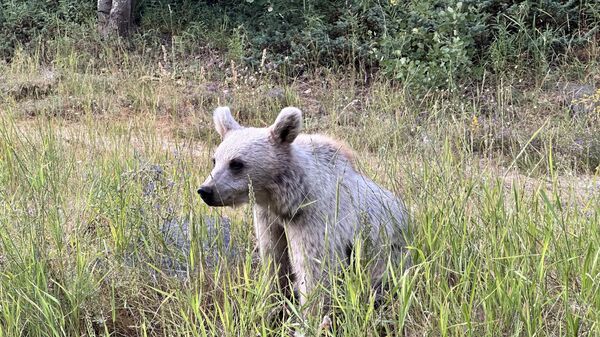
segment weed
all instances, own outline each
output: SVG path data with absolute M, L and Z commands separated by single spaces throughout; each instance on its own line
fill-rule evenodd
M 144 336 L 289 335 L 300 326 L 310 332 L 349 336 L 465 336 L 582 336 L 600 335 L 600 239 L 598 111 L 586 108 L 574 115 L 555 84 L 598 79 L 598 45 L 586 45 L 584 59 L 575 56 L 584 51 L 574 48 L 560 59 L 560 68 L 541 56 L 548 52 L 547 33 L 525 34 L 522 26 L 503 23 L 504 32 L 493 38 L 493 72 L 502 76 L 489 81 L 487 69 L 481 82 L 454 91 L 434 90 L 416 95 L 411 86 L 374 73 L 344 68 L 319 68 L 294 79 L 268 67 L 269 50 L 257 72 L 237 62 L 248 55 L 242 46 L 253 39 L 242 29 L 237 40 L 222 39 L 233 47 L 229 56 L 208 53 L 199 61 L 188 56 L 184 40 L 173 37 L 161 49 L 150 35 L 134 37 L 133 42 L 99 42 L 92 34 L 87 41 L 66 33 L 34 48 L 15 49 L 10 62 L 0 64 L 0 315 L 0 336 Z M 304 110 L 306 131 L 328 133 L 349 143 L 357 152 L 357 167 L 364 173 L 405 198 L 412 221 L 412 267 L 405 271 L 390 268 L 386 293 L 378 307 L 360 258 L 340 273 L 329 275 L 332 287 L 319 290 L 332 298 L 331 321 L 318 317 L 302 322 L 297 305 L 271 290 L 274 282 L 256 256 L 250 209 L 217 210 L 206 207 L 195 191 L 210 169 L 211 148 L 219 141 L 213 130 L 210 110 L 228 103 L 242 124 L 266 125 L 285 104 L 299 105 Z M 540 49 L 536 76 L 506 70 L 518 53 Z M 359 36 L 354 38 L 348 60 L 362 62 Z M 363 32 L 359 17 L 347 17 L 352 32 Z M 572 104 L 595 104 L 597 91 Z M 324 54 L 308 54 L 316 67 Z M 371 8 L 362 8 L 373 15 L 374 25 L 380 16 Z

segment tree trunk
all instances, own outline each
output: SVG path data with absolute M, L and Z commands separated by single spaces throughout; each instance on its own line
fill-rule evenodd
M 98 24 L 98 30 L 103 37 L 107 37 L 115 33 L 121 36 L 126 36 L 131 28 L 132 22 L 132 15 L 134 3 L 134 0 L 98 0 L 97 4 Z

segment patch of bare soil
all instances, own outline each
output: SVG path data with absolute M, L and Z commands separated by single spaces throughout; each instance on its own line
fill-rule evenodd
M 527 175 L 520 172 L 514 167 L 504 167 L 490 160 L 481 159 L 478 167 L 467 168 L 468 171 L 483 173 L 487 173 L 487 175 L 497 177 L 502 181 L 507 193 L 511 193 L 512 187 L 520 187 L 531 193 L 542 187 L 547 190 L 555 189 L 563 196 L 574 196 L 578 199 L 571 201 L 581 204 L 585 204 L 592 200 L 600 199 L 600 176 L 588 174 L 568 175 L 557 175 L 554 180 L 550 176 L 536 177 Z M 172 153 L 183 152 L 189 155 L 200 158 L 199 162 L 209 157 L 213 146 L 200 139 L 193 137 L 180 138 L 176 136 L 179 125 L 167 117 L 150 122 L 150 126 L 154 133 L 151 141 L 154 147 L 158 146 L 161 150 Z M 91 140 L 87 136 L 90 131 L 87 125 L 74 121 L 64 121 L 55 126 L 56 133 L 66 142 L 75 143 L 90 149 L 90 151 L 103 151 L 104 144 L 107 150 L 115 138 L 102 133 L 101 129 L 94 130 L 95 139 Z M 142 137 L 139 132 L 129 134 L 128 138 L 132 149 L 142 154 L 145 147 L 150 140 L 146 137 Z M 25 130 L 35 127 L 35 118 L 30 118 L 18 121 L 18 127 Z M 127 128 L 128 121 L 125 116 L 119 119 L 110 121 L 113 125 L 117 123 L 123 124 L 123 128 Z M 373 158 L 365 158 L 368 154 L 362 153 L 358 155 L 367 161 L 373 163 Z M 187 123 L 192 121 L 183 121 Z
M 11 97 L 18 101 L 29 98 L 39 98 L 47 96 L 52 92 L 59 81 L 60 75 L 52 69 L 43 69 L 37 74 L 33 74 L 25 78 L 9 77 L 6 75 L 0 77 L 0 100 L 4 97 Z
M 127 134 L 127 138 L 129 141 L 132 149 L 141 152 L 149 142 L 166 152 L 179 152 L 183 150 L 195 157 L 202 157 L 207 155 L 209 147 L 202 141 L 191 139 L 177 139 L 174 135 L 178 127 L 166 117 L 152 122 L 151 123 L 153 137 L 147 137 L 140 135 L 144 132 L 141 130 Z M 91 130 L 84 122 L 78 121 L 60 120 L 62 121 L 53 125 L 53 129 L 59 137 L 67 143 L 76 144 L 87 147 L 91 150 L 102 150 L 102 147 L 107 147 L 115 141 L 115 135 L 110 136 L 102 132 L 102 127 Z M 18 120 L 17 126 L 23 133 L 30 133 L 38 127 L 35 117 Z M 104 120 L 101 124 L 109 123 L 113 126 L 121 123 L 123 128 L 127 128 L 127 121 L 124 116 L 123 118 L 112 118 Z M 94 135 L 93 139 L 87 136 L 91 134 Z
M 533 192 L 541 188 L 548 190 L 555 190 L 562 196 L 575 196 L 578 200 L 571 200 L 579 204 L 584 204 L 592 200 L 600 198 L 600 176 L 587 174 L 569 175 L 557 175 L 554 180 L 550 176 L 540 177 L 535 177 L 526 175 L 513 168 L 508 168 L 494 165 L 493 163 L 482 161 L 482 168 L 487 171 L 492 173 L 501 179 L 508 193 L 515 187 L 521 187 L 530 192 Z

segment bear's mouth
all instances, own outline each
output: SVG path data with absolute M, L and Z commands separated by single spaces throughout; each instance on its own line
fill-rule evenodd
M 236 198 L 228 198 L 213 190 L 202 187 L 197 191 L 201 198 L 208 206 L 215 207 L 224 207 L 229 206 L 233 207 L 244 204 L 248 201 L 248 196 L 245 194 L 240 196 Z
M 215 207 L 219 207 L 226 206 L 222 199 L 217 196 L 213 193 L 208 193 L 205 189 L 201 188 L 197 191 L 201 198 L 208 206 Z
M 205 203 L 209 206 L 214 207 L 223 207 L 228 206 L 221 202 L 220 202 L 216 200 L 212 199 L 208 199 L 202 198 Z

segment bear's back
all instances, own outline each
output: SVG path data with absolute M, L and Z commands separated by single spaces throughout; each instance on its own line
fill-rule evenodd
M 328 205 L 320 211 L 336 213 L 340 211 L 349 216 L 348 221 L 354 222 L 353 216 L 366 213 L 371 221 L 381 224 L 386 223 L 393 219 L 403 223 L 404 217 L 404 208 L 401 201 L 390 191 L 377 184 L 367 177 L 363 175 L 355 169 L 353 151 L 343 143 L 323 135 L 315 134 L 300 134 L 294 143 L 298 151 L 298 155 L 302 157 L 301 162 L 305 163 L 304 170 L 311 187 L 312 197 Z
M 303 154 L 312 157 L 315 165 L 322 168 L 338 166 L 338 169 L 346 170 L 348 166 L 354 170 L 354 155 L 351 149 L 344 143 L 333 139 L 327 136 L 319 134 L 300 134 L 293 143 Z
M 373 241 L 379 244 L 389 240 L 398 243 L 403 243 L 401 232 L 406 225 L 406 215 L 403 203 L 396 195 L 357 171 L 354 166 L 354 157 L 351 149 L 343 143 L 322 135 L 314 134 L 300 134 L 294 142 L 297 158 L 296 164 L 301 161 L 308 188 L 308 201 L 309 207 L 304 211 L 313 210 L 318 227 L 324 224 L 333 225 L 337 228 L 334 240 L 334 250 L 340 252 L 355 238 L 358 229 L 364 226 L 371 228 L 371 234 Z M 305 222 L 308 217 L 300 217 L 297 221 Z

